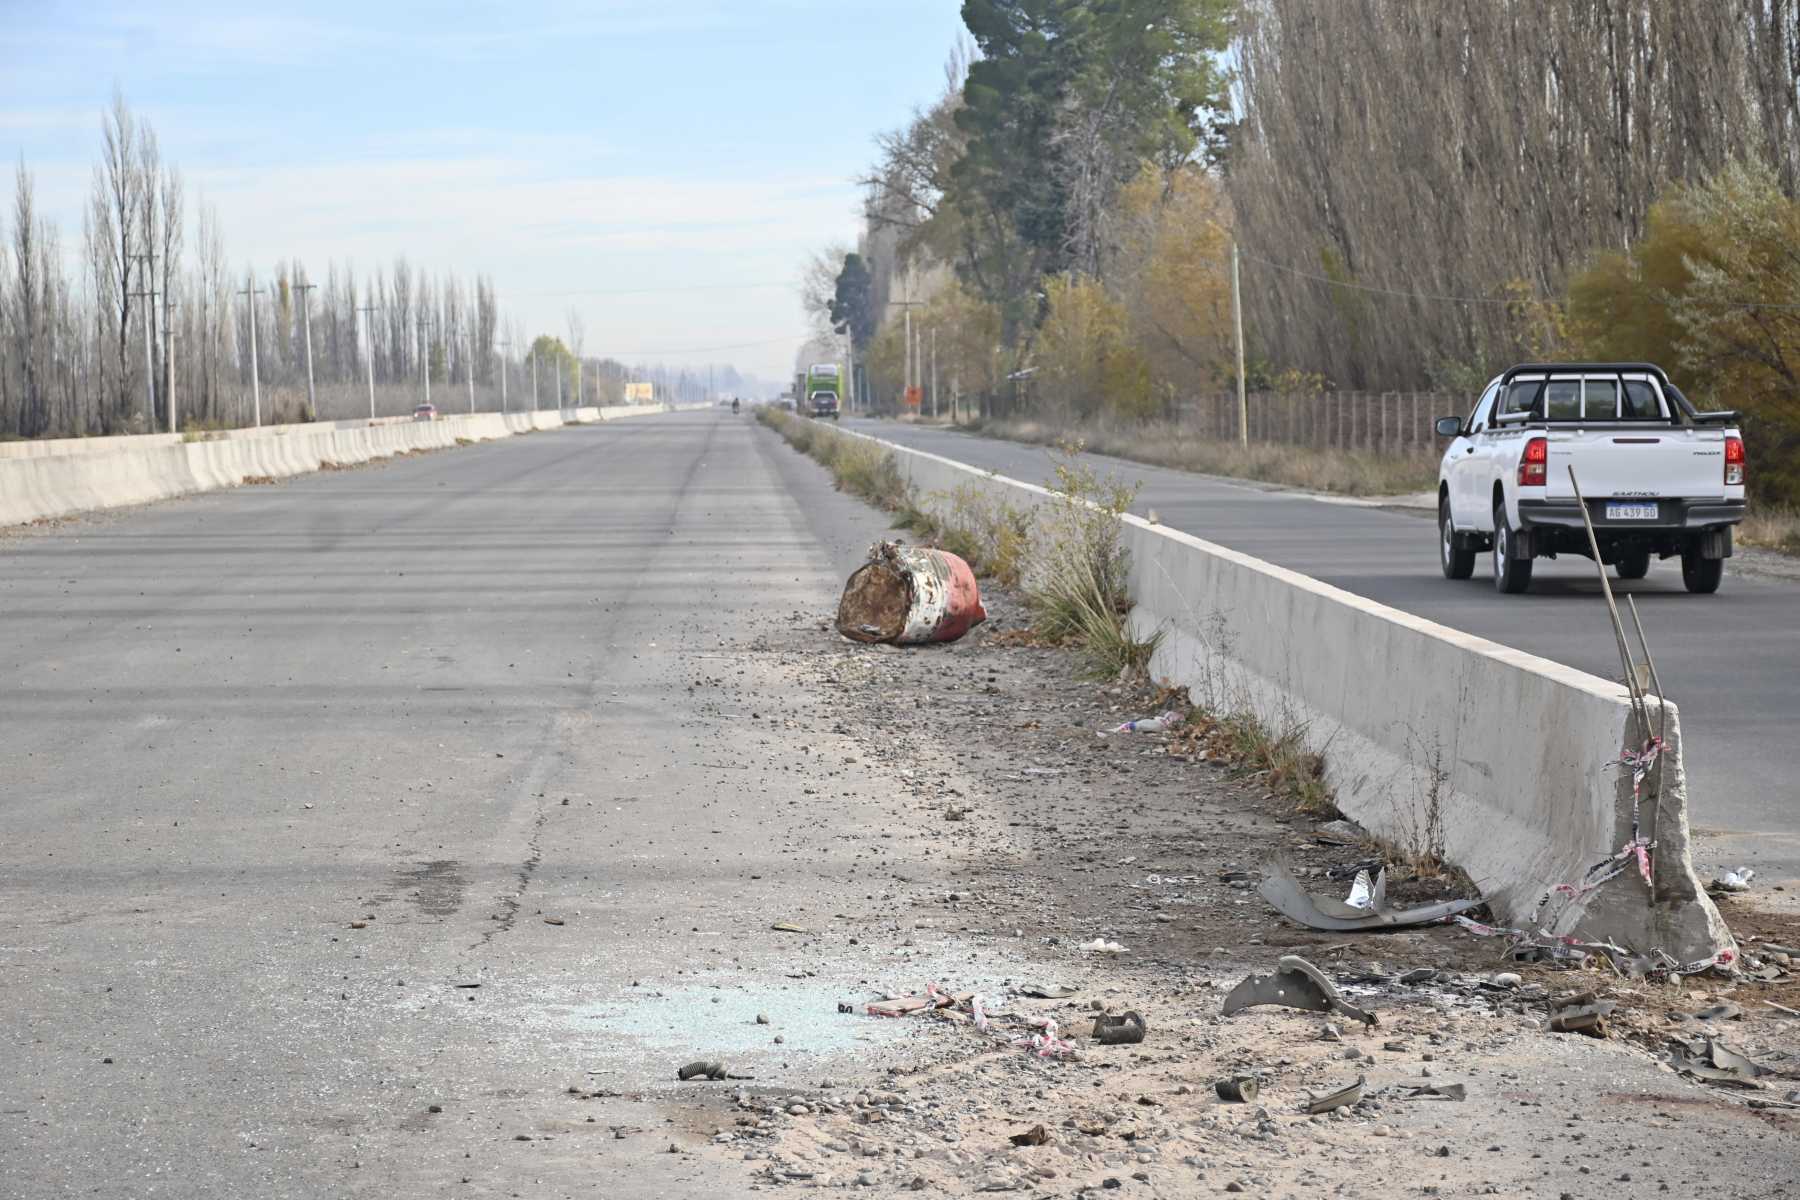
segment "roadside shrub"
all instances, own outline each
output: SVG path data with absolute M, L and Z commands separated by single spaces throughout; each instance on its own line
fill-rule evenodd
M 1096 678 L 1110 678 L 1145 674 L 1161 635 L 1142 642 L 1133 636 L 1128 621 L 1131 605 L 1128 589 L 1129 556 L 1122 543 L 1122 517 L 1136 497 L 1137 486 L 1101 476 L 1077 458 L 1082 448 L 1077 442 L 1059 446 L 1052 480 L 1047 482 L 1055 498 L 1038 509 L 1023 586 L 1035 629 L 1047 639 L 1075 644 L 1089 674 Z

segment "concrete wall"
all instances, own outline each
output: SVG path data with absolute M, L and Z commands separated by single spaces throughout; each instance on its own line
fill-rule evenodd
M 664 411 L 660 405 L 447 416 L 427 423 L 404 418 L 276 426 L 193 435 L 195 441 L 168 434 L 0 443 L 0 526 L 152 501 L 240 484 L 249 477 L 281 478 L 317 470 L 325 463 L 349 465 L 413 450 L 447 448 L 461 440 L 482 441 L 524 432 Z
M 1661 777 L 1647 780 L 1641 829 L 1654 840 L 1654 893 L 1632 869 L 1575 903 L 1542 902 L 1554 886 L 1579 882 L 1591 866 L 1619 852 L 1631 835 L 1631 789 L 1614 761 L 1639 741 L 1623 686 L 1414 616 L 1199 538 L 1127 516 L 1122 538 L 1131 555 L 1132 622 L 1139 635 L 1162 634 L 1152 673 L 1187 688 L 1197 702 L 1222 711 L 1252 710 L 1273 731 L 1299 730 L 1310 748 L 1323 753 L 1339 808 L 1377 836 L 1411 849 L 1440 846 L 1446 859 L 1469 873 L 1501 922 L 1535 928 L 1555 917 L 1553 932 L 1615 943 L 1638 953 L 1662 951 L 1685 965 L 1733 950 L 1731 937 L 1690 866 L 1679 716 L 1671 703 Z M 1045 489 L 880 441 L 894 455 L 922 507 L 950 516 L 947 494 L 969 488 L 1018 506 L 1037 506 L 1051 498 Z

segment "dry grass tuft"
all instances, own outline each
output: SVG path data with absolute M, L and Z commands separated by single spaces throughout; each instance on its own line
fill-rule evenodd
M 1788 506 L 1762 507 L 1752 502 L 1747 516 L 1738 529 L 1737 540 L 1745 545 L 1800 556 L 1800 509 Z

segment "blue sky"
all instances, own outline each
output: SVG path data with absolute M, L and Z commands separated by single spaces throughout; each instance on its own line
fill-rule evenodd
M 677 361 L 729 360 L 771 379 L 785 377 L 806 328 L 796 295 L 800 262 L 816 246 L 855 238 L 857 191 L 851 180 L 872 158 L 872 138 L 942 91 L 942 64 L 960 31 L 959 0 L 666 0 L 386 3 L 241 3 L 0 0 L 0 152 L 13 162 L 22 153 L 72 258 L 79 250 L 81 204 L 98 151 L 100 115 L 116 82 L 198 195 L 217 207 L 232 263 L 267 270 L 279 258 L 300 257 L 320 277 L 329 258 L 366 268 L 404 253 L 420 268 L 493 275 L 505 310 L 537 330 L 563 331 L 568 306 L 581 309 L 589 351 Z M 711 355 L 696 350 L 766 342 Z

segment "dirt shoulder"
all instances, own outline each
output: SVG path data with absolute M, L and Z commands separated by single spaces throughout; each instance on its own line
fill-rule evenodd
M 1077 680 L 1070 654 L 1019 643 L 1024 616 L 1015 598 L 988 590 L 989 621 L 957 644 L 921 650 L 850 645 L 818 620 L 811 654 L 786 659 L 796 695 L 824 695 L 835 718 L 819 743 L 877 765 L 892 783 L 895 852 L 932 868 L 883 871 L 873 850 L 869 888 L 817 934 L 826 970 L 832 943 L 855 938 L 872 966 L 838 981 L 851 1025 L 906 1023 L 915 1033 L 866 1067 L 803 1089 L 746 1087 L 709 1150 L 741 1158 L 749 1186 L 1072 1196 L 1127 1188 L 1143 1195 L 1608 1195 L 1694 1194 L 1719 1187 L 1722 1156 L 1736 1197 L 1780 1196 L 1800 1184 L 1800 1109 L 1769 1107 L 1800 1087 L 1800 1024 L 1763 1001 L 1799 1006 L 1785 985 L 1691 978 L 1668 985 L 1506 962 L 1504 948 L 1446 925 L 1379 936 L 1315 934 L 1281 919 L 1253 890 L 1272 854 L 1286 853 L 1312 890 L 1341 896 L 1346 886 L 1328 875 L 1369 852 L 1325 841 L 1258 782 L 1181 750 L 1168 735 L 1102 735 L 1099 731 L 1146 712 L 1147 696 Z M 1284 953 L 1306 956 L 1379 1024 L 1270 1006 L 1221 1017 L 1221 997 L 1250 971 L 1270 972 Z M 1715 1028 L 1687 1015 L 1722 1002 L 1742 1010 L 1719 1035 L 1772 1071 L 1758 1091 L 1715 1090 L 1677 1076 L 1651 1049 Z M 1075 1057 L 1042 1057 L 1013 1042 L 1046 1016 L 1077 1032 L 1097 1011 L 1142 1013 L 1148 1032 L 1141 1045 L 1104 1046 L 1077 1037 Z M 1545 996 L 1592 988 L 1619 1003 L 1609 1040 L 1545 1032 Z M 994 1022 L 985 1033 L 957 1011 L 882 1019 L 862 1010 L 879 996 L 924 994 L 928 985 L 983 995 Z M 1306 1101 L 1364 1079 L 1364 1101 L 1324 1116 L 1304 1113 Z M 1213 1081 L 1248 1072 L 1263 1081 L 1256 1104 L 1221 1102 Z M 1413 1088 L 1461 1083 L 1467 1099 L 1409 1098 Z M 1737 913 L 1736 919 L 1773 938 L 1781 919 Z M 1042 1125 L 1045 1144 L 1015 1148 L 1008 1138 Z M 1117 955 L 1082 949 L 1097 938 L 1123 946 Z M 774 1010 L 772 1024 L 819 1017 Z M 1494 984 L 1498 972 L 1518 972 L 1517 986 Z

